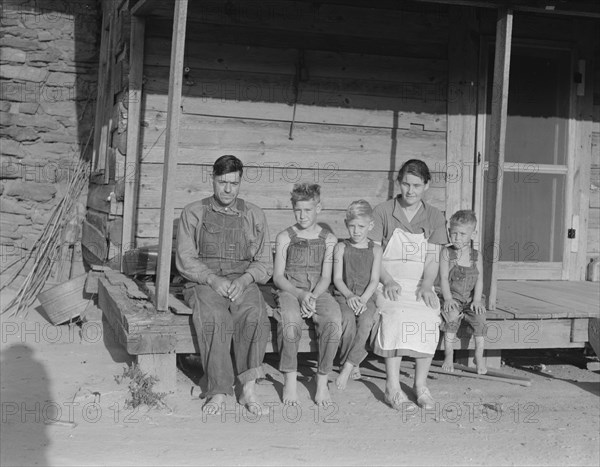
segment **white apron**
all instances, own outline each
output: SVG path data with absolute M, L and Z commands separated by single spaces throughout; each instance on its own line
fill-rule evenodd
M 427 255 L 428 243 L 423 233 L 417 234 L 408 233 L 396 227 L 385 249 L 382 260 L 386 270 L 402 288 L 399 301 L 389 301 L 380 293 L 377 298 L 377 305 L 381 318 L 376 340 L 377 346 L 383 350 L 407 350 L 425 354 L 434 355 L 439 339 L 440 311 L 439 305 L 434 309 L 427 307 L 422 300 L 416 302 L 416 292 L 422 280 L 425 261 Z

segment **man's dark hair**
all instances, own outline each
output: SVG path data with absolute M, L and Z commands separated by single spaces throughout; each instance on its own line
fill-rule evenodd
M 239 172 L 241 178 L 243 174 L 243 163 L 236 157 L 232 155 L 223 155 L 216 160 L 213 165 L 213 176 L 218 176 L 223 175 L 234 172 Z

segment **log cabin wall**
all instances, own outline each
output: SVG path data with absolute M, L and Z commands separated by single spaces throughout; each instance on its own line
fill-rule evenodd
M 403 162 L 413 157 L 425 160 L 434 174 L 427 201 L 444 211 L 446 206 L 446 154 L 448 63 L 448 14 L 446 6 L 417 4 L 399 11 L 394 3 L 380 2 L 377 9 L 352 6 L 353 2 L 309 3 L 300 0 L 256 3 L 227 2 L 227 9 L 222 2 L 190 2 L 187 32 L 177 185 L 174 193 L 177 218 L 184 205 L 212 194 L 210 174 L 213 161 L 222 154 L 236 154 L 246 165 L 241 197 L 262 207 L 267 213 L 272 240 L 279 231 L 294 222 L 288 194 L 296 181 L 321 183 L 324 211 L 321 218 L 339 236 L 346 236 L 343 220 L 345 208 L 353 199 L 364 198 L 375 205 L 395 195 L 394 177 Z M 158 243 L 162 168 L 164 153 L 171 31 L 171 20 L 149 15 L 146 20 L 142 138 L 136 242 L 139 246 Z
M 476 155 L 478 97 L 482 86 L 479 64 L 481 38 L 494 39 L 497 10 L 411 2 L 377 1 L 364 8 L 365 1 L 333 0 L 318 4 L 304 0 L 269 2 L 226 2 L 203 0 L 189 6 L 178 170 L 180 175 L 174 194 L 176 219 L 185 204 L 211 194 L 210 173 L 213 161 L 225 152 L 239 156 L 246 165 L 242 197 L 266 209 L 272 237 L 293 221 L 288 194 L 294 182 L 316 182 L 322 185 L 324 211 L 321 219 L 339 236 L 344 236 L 343 215 L 348 202 L 363 196 L 374 205 L 395 195 L 394 175 L 405 160 L 414 157 L 425 159 L 435 175 L 427 199 L 449 215 L 457 209 L 473 207 L 479 189 L 473 169 Z M 578 215 L 577 246 L 571 252 L 568 277 L 574 281 L 584 277 L 587 261 L 599 254 L 598 197 L 599 173 L 598 38 L 593 33 L 597 21 L 552 15 L 516 12 L 513 35 L 516 42 L 571 44 L 575 60 L 586 60 L 585 93 L 574 99 L 573 152 L 582 161 L 574 173 L 572 212 Z M 110 207 L 112 219 L 119 221 L 119 181 L 128 176 L 140 177 L 135 220 L 135 245 L 157 244 L 166 121 L 172 6 L 165 3 L 145 17 L 144 74 L 140 167 L 128 175 L 116 158 L 109 158 L 109 180 L 116 179 L 117 204 Z

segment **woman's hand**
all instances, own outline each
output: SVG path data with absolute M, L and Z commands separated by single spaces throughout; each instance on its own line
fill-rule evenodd
M 426 305 L 430 308 L 435 308 L 439 307 L 439 300 L 436 293 L 432 289 L 428 287 L 421 287 L 417 290 L 416 297 L 417 302 L 422 299 Z
M 384 285 L 383 290 L 383 294 L 385 298 L 392 301 L 398 301 L 401 295 L 401 286 L 396 282 L 394 281 Z

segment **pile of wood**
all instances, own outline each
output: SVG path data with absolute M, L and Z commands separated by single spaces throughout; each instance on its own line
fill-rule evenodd
M 88 183 L 90 171 L 89 162 L 79 160 L 72 169 L 64 196 L 58 203 L 40 235 L 26 259 L 3 288 L 11 285 L 20 274 L 32 263 L 32 266 L 21 285 L 15 298 L 2 310 L 2 314 L 10 312 L 9 316 L 16 316 L 28 308 L 43 289 L 49 277 L 54 274 L 60 282 L 68 280 L 71 275 L 73 249 L 76 245 L 78 228 L 77 221 L 81 216 L 77 214 L 79 199 Z

